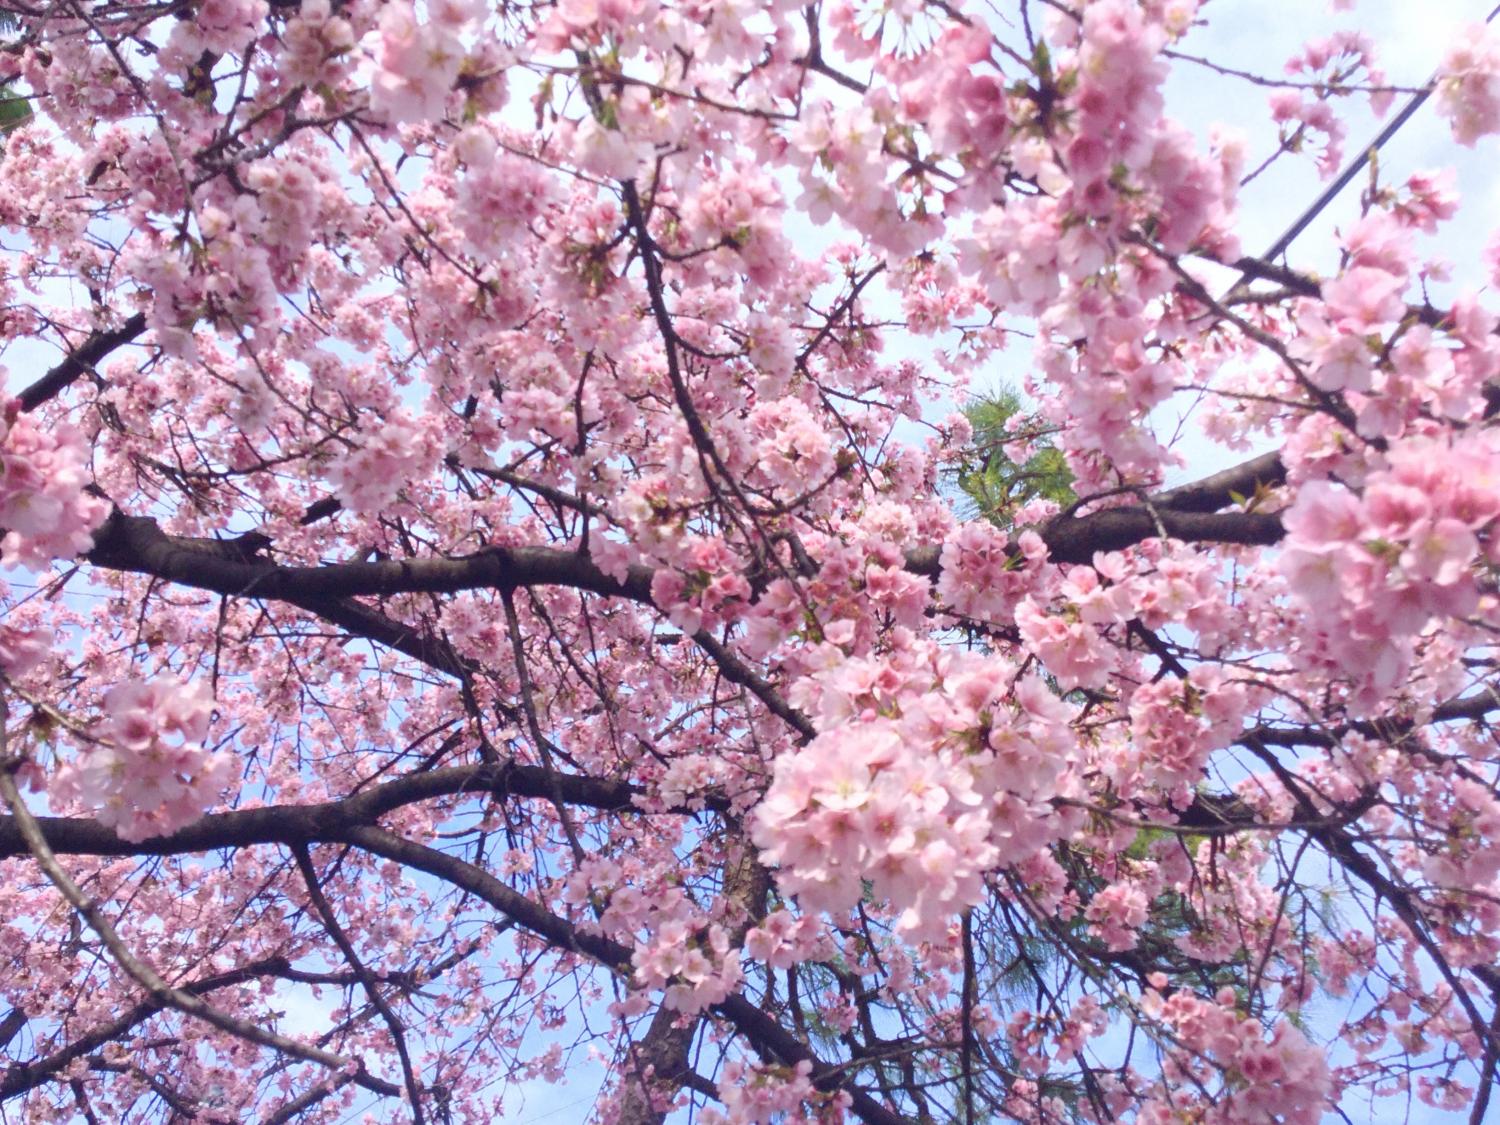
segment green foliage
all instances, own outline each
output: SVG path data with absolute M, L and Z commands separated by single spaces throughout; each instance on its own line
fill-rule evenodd
M 8 83 L 0 83 L 0 135 L 6 134 L 30 119 L 33 111 L 28 100 L 24 97 L 14 94 L 9 88 Z M 0 35 L 8 39 L 12 33 L 19 29 L 19 25 L 12 13 L 0 12 Z
M 31 118 L 32 110 L 27 98 L 11 95 L 5 92 L 4 88 L 0 86 L 0 134 L 8 133 L 23 124 Z
M 974 430 L 972 444 L 953 472 L 954 483 L 967 498 L 972 515 L 1006 526 L 1012 522 L 1012 513 L 1031 501 L 1042 497 L 1065 507 L 1077 500 L 1071 488 L 1073 478 L 1062 453 L 1049 442 L 1042 420 L 1024 414 L 1020 395 L 1010 388 L 1001 388 L 972 400 L 963 410 Z M 1009 452 L 1028 438 L 1035 450 L 1028 459 L 1018 465 Z

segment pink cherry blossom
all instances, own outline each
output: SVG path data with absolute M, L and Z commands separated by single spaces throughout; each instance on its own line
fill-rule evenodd
M 0 337 L 10 380 L 0 430 L 0 604 L 0 859 L 7 865 L 0 935 L 0 1102 L 7 1120 L 525 1120 L 543 1083 L 582 1082 L 592 1117 L 615 1125 L 966 1121 L 1240 1124 L 1487 1111 L 1500 958 L 1500 307 L 1485 184 L 1431 136 L 1418 171 L 1390 144 L 1323 202 L 1297 189 L 1297 160 L 1332 182 L 1349 141 L 1405 95 L 1410 51 L 1312 7 L 1230 42 L 1219 8 L 1189 0 L 1103 0 L 968 10 L 913 1 L 569 0 L 527 8 L 454 0 L 206 0 L 196 5 L 18 5 L 0 59 L 9 123 L 0 139 Z M 1430 97 L 1463 146 L 1500 131 L 1494 38 L 1473 30 L 1447 51 Z M 1424 127 L 1419 115 L 1390 119 L 1402 143 Z
M 62 425 L 45 434 L 30 415 L 16 413 L 16 404 L 12 402 L 0 427 L 0 527 L 7 530 L 0 547 L 6 565 L 22 564 L 37 570 L 54 558 L 68 558 L 89 548 L 93 533 L 108 513 L 108 506 L 96 496 L 83 492 L 88 479 L 83 435 L 73 426 Z
M 117 685 L 103 697 L 104 714 L 77 756 L 57 773 L 51 791 L 56 798 L 77 803 L 94 811 L 100 822 L 116 829 L 123 840 L 136 841 L 167 834 L 198 819 L 209 808 L 218 803 L 220 792 L 232 782 L 233 758 L 225 752 L 205 749 L 213 703 L 201 686 L 190 687 L 163 679 Z
M 1480 137 L 1500 131 L 1500 48 L 1487 28 L 1475 26 L 1467 29 L 1458 43 L 1451 47 L 1440 65 L 1437 87 L 1439 112 L 1450 119 L 1454 138 L 1461 144 L 1472 147 Z

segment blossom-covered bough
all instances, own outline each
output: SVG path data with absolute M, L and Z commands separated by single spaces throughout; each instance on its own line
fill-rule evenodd
M 1500 1061 L 1500 755 L 1487 722 L 1499 711 L 1500 340 L 1492 295 L 1440 283 L 1417 238 L 1463 218 L 1443 174 L 1370 172 L 1324 277 L 1284 244 L 1260 259 L 1239 244 L 1235 191 L 1266 157 L 1341 167 L 1347 104 L 1398 97 L 1355 32 L 1310 42 L 1290 63 L 1201 59 L 1194 0 L 945 3 L 389 0 L 3 0 L 6 143 L 0 163 L 0 330 L 11 400 L 0 425 L 4 590 L 0 848 L 0 1113 L 20 1121 L 495 1121 L 572 1067 L 600 1088 L 583 1120 L 816 1121 L 1314 1122 L 1388 1098 L 1486 1119 Z M 946 483 L 976 440 L 962 400 L 1014 334 L 1029 341 L 1028 425 L 985 454 L 1022 466 L 1044 431 L 1066 462 L 1076 504 L 1043 498 L 974 515 Z M 1224 132 L 1209 146 L 1171 118 L 1162 91 L 1169 67 L 1210 67 L 1268 89 L 1281 148 L 1260 153 Z M 1477 30 L 1447 55 L 1430 98 L 1463 145 L 1500 130 L 1500 47 Z

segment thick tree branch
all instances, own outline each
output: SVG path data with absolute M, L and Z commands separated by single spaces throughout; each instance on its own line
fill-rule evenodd
M 1352 733 L 1386 742 L 1398 742 L 1419 727 L 1412 719 L 1382 718 L 1374 720 L 1360 720 L 1332 726 L 1304 726 L 1286 727 L 1261 725 L 1246 731 L 1242 737 L 1264 746 L 1296 747 L 1301 746 L 1335 746 L 1346 735 Z M 1500 710 L 1500 696 L 1491 689 L 1446 701 L 1433 708 L 1430 718 L 1422 726 L 1437 723 L 1472 721 L 1482 720 Z
M 688 1054 L 699 1023 L 696 1018 L 684 1020 L 678 1012 L 662 1007 L 654 1015 L 646 1033 L 640 1041 L 629 1044 L 626 1071 L 615 1125 L 663 1125 L 678 1091 L 692 1073 Z
M 360 607 L 339 604 L 341 599 L 409 593 L 443 593 L 474 589 L 558 586 L 652 605 L 650 568 L 633 564 L 622 581 L 609 575 L 578 551 L 542 547 L 488 548 L 466 556 L 286 567 L 268 559 L 248 557 L 234 544 L 220 540 L 169 535 L 150 517 L 132 517 L 116 511 L 99 531 L 85 560 L 101 568 L 139 573 L 228 596 L 283 600 L 327 618 L 332 611 L 352 618 Z M 1133 505 L 1055 520 L 1039 530 L 1054 562 L 1083 564 L 1099 551 L 1119 550 L 1159 534 L 1159 527 L 1183 541 L 1262 545 L 1278 543 L 1284 531 L 1277 515 L 1218 511 L 1261 486 L 1283 482 L 1285 470 L 1273 452 L 1200 481 L 1158 494 L 1147 505 Z M 940 571 L 940 547 L 926 547 L 908 552 L 908 568 L 935 579 Z M 361 635 L 402 626 L 361 620 Z
M 384 644 L 446 674 L 461 676 L 467 671 L 463 658 L 444 641 L 411 628 L 351 599 L 358 596 L 381 596 L 405 593 L 442 593 L 483 588 L 506 590 L 522 587 L 557 586 L 654 605 L 650 594 L 652 571 L 632 565 L 624 581 L 616 581 L 580 552 L 541 547 L 491 548 L 461 558 L 433 558 L 291 567 L 247 555 L 232 541 L 169 535 L 150 517 L 130 517 L 116 510 L 96 535 L 94 548 L 84 557 L 98 567 L 143 574 L 227 596 L 281 600 L 362 637 Z M 790 706 L 726 646 L 704 631 L 692 637 L 731 683 L 745 687 L 806 740 L 815 733 L 809 720 Z
M 333 839 L 344 829 L 372 823 L 393 810 L 419 802 L 471 793 L 553 800 L 554 793 L 572 805 L 611 812 L 634 811 L 635 799 L 645 792 L 627 783 L 548 771 L 536 766 L 502 763 L 432 770 L 387 782 L 341 800 L 305 805 L 283 805 L 211 814 L 174 833 L 137 842 L 126 841 L 94 819 L 66 817 L 33 817 L 46 843 L 55 853 L 98 856 L 187 854 L 263 844 L 294 846 Z M 16 818 L 0 815 L 0 859 L 26 855 L 29 850 Z M 710 810 L 727 809 L 726 798 L 710 795 L 703 804 Z
M 23 411 L 31 411 L 57 395 L 79 377 L 87 372 L 117 348 L 135 339 L 144 332 L 147 323 L 143 313 L 135 313 L 114 330 L 93 333 L 62 361 L 20 392 L 17 399 Z
M 511 588 L 554 585 L 651 604 L 649 569 L 633 566 L 623 583 L 605 574 L 586 556 L 574 551 L 546 548 L 490 548 L 458 558 L 429 558 L 306 566 L 283 566 L 267 559 L 249 558 L 222 540 L 167 535 L 153 518 L 128 516 L 116 511 L 96 535 L 94 547 L 84 558 L 95 566 L 150 575 L 157 578 L 230 596 L 281 600 L 299 604 L 315 600 L 414 593 L 445 593 L 481 588 Z
M 1273 451 L 1198 481 L 1152 495 L 1148 503 L 1106 509 L 1081 516 L 1062 516 L 1036 529 L 1054 563 L 1090 563 L 1096 552 L 1122 550 L 1165 531 L 1174 538 L 1193 543 L 1220 543 L 1259 546 L 1276 544 L 1285 533 L 1279 515 L 1240 511 L 1221 511 L 1238 503 L 1235 497 L 1252 497 L 1258 488 L 1283 484 L 1286 472 L 1279 455 Z M 941 546 L 918 548 L 907 553 L 907 568 L 936 580 L 941 572 Z

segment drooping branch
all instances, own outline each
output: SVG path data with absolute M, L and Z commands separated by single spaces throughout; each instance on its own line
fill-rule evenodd
M 309 898 L 329 935 L 360 981 L 372 1006 L 381 1016 L 390 1034 L 399 1059 L 413 1122 L 417 1125 L 425 1125 L 425 1112 L 422 1105 L 422 1089 L 412 1062 L 406 1039 L 404 1023 L 385 998 L 377 981 L 362 961 L 339 921 L 333 905 L 327 900 L 307 846 L 293 848 L 294 859 L 305 884 Z
M 479 868 L 458 858 L 373 827 L 357 827 L 343 834 L 343 840 L 371 853 L 442 879 L 485 901 L 528 930 L 546 939 L 554 948 L 573 951 L 617 972 L 628 972 L 631 961 L 630 951 L 623 945 L 568 923 Z M 869 1125 L 904 1125 L 902 1118 L 851 1083 L 842 1069 L 819 1061 L 807 1045 L 742 996 L 734 994 L 711 1009 L 726 1020 L 762 1054 L 774 1057 L 787 1064 L 810 1063 L 814 1083 L 826 1089 L 843 1089 L 848 1092 L 854 1112 Z
M 267 956 L 226 971 L 177 985 L 184 991 L 203 996 L 218 990 L 272 978 L 301 984 L 351 986 L 366 980 L 407 990 L 438 977 L 469 955 L 458 951 L 433 964 L 426 965 L 421 972 L 357 973 L 350 971 L 313 971 L 295 968 L 287 957 L 277 955 Z M 148 996 L 119 1016 L 84 1033 L 46 1057 L 11 1064 L 0 1078 L 0 1102 L 18 1097 L 56 1077 L 76 1059 L 85 1058 L 108 1043 L 121 1039 L 143 1022 L 168 1008 L 159 998 Z M 319 1100 L 356 1078 L 354 1073 L 328 1076 L 288 1106 L 299 1104 L 300 1099 Z M 266 1120 L 278 1120 L 273 1112 Z M 290 1120 L 294 1113 L 278 1119 Z

